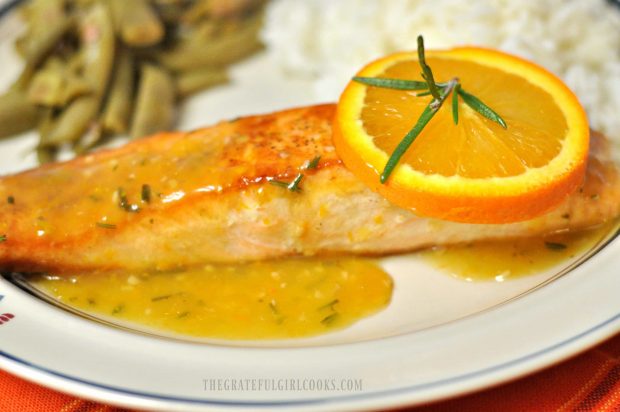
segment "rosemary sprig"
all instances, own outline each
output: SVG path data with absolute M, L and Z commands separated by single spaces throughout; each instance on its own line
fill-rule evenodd
M 500 115 L 475 96 L 465 91 L 456 77 L 447 82 L 436 83 L 432 71 L 425 58 L 424 40 L 421 35 L 417 38 L 418 50 L 418 59 L 422 72 L 423 81 L 400 79 L 361 77 L 354 77 L 353 80 L 370 86 L 388 88 L 398 90 L 423 91 L 414 95 L 418 97 L 432 95 L 433 99 L 425 108 L 412 128 L 399 143 L 390 156 L 380 177 L 381 184 L 385 184 L 402 157 L 425 127 L 441 107 L 451 93 L 452 95 L 452 115 L 454 124 L 458 126 L 459 114 L 459 98 L 472 109 L 484 117 L 507 129 L 507 125 Z

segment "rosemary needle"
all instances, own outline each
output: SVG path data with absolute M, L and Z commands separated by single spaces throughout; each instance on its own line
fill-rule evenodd
M 433 117 L 437 111 L 432 109 L 430 102 L 423 111 L 415 125 L 399 143 L 391 155 L 381 175 L 380 179 L 381 183 L 385 183 L 401 158 L 411 145 L 423 129 Z
M 315 169 L 318 167 L 319 162 L 321 158 L 321 156 L 316 156 L 309 162 L 305 168 L 306 170 Z
M 463 100 L 466 104 L 483 116 L 501 125 L 504 129 L 508 128 L 505 122 L 495 111 L 485 104 L 479 99 L 473 95 L 468 93 L 461 88 L 458 90 L 458 94 Z
M 417 39 L 418 47 L 418 53 L 419 63 L 422 69 L 422 78 L 426 81 L 429 91 L 436 101 L 439 101 L 441 98 L 438 88 L 434 80 L 434 77 L 432 71 L 426 62 L 425 57 L 425 53 L 423 36 L 419 35 Z
M 300 172 L 291 183 L 286 182 L 277 180 L 269 180 L 270 184 L 284 188 L 285 188 L 292 192 L 301 192 L 301 188 L 299 186 L 300 183 L 303 178 L 304 175 Z
M 404 154 L 429 122 L 438 111 L 452 91 L 458 84 L 458 79 L 453 79 L 448 84 L 440 93 L 439 98 L 431 101 L 424 110 L 413 127 L 401 141 L 397 146 L 391 155 L 380 177 L 380 183 L 385 183 Z
M 389 88 L 399 90 L 427 90 L 428 86 L 426 82 L 422 81 L 409 80 L 401 79 L 379 78 L 367 77 L 360 77 L 356 76 L 352 80 L 371 86 Z
M 455 125 L 458 125 L 458 100 L 460 88 L 460 84 L 457 84 L 454 89 L 452 95 L 452 110 L 453 120 Z
M 288 189 L 289 191 L 296 192 L 301 192 L 301 188 L 299 186 L 304 176 L 304 173 L 298 173 L 292 182 L 287 182 L 276 180 L 270 180 L 269 182 L 273 185 Z M 320 160 L 322 156 L 315 156 L 312 160 L 308 161 L 306 165 L 302 167 L 302 169 L 309 170 L 317 168 Z

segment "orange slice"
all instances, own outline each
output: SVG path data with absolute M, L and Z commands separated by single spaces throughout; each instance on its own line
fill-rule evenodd
M 580 185 L 584 176 L 589 144 L 589 130 L 586 115 L 575 95 L 554 75 L 528 61 L 495 50 L 465 47 L 441 51 L 427 51 L 426 58 L 437 82 L 446 82 L 457 76 L 464 90 L 476 96 L 501 116 L 507 123 L 507 129 L 477 113 L 461 100 L 459 104 L 459 122 L 454 124 L 449 98 L 409 148 L 385 184 L 381 184 L 380 175 L 395 147 L 413 126 L 432 98 L 416 96 L 416 92 L 375 87 L 351 81 L 339 100 L 334 136 L 336 149 L 346 166 L 366 184 L 399 206 L 410 209 L 419 215 L 454 221 L 476 223 L 504 223 L 529 219 L 552 209 Z M 394 54 L 372 62 L 359 72 L 358 76 L 422 80 L 416 52 Z

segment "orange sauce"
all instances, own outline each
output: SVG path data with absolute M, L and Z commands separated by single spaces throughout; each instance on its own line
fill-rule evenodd
M 540 237 L 527 238 L 499 241 L 492 241 L 444 247 L 437 247 L 421 252 L 421 256 L 433 266 L 455 277 L 468 281 L 493 281 L 502 282 L 506 280 L 541 272 L 566 262 L 593 247 L 599 242 L 604 239 L 609 232 L 618 226 L 618 222 L 612 222 L 593 229 L 579 232 L 561 233 Z
M 240 264 L 207 265 L 201 268 L 170 273 L 132 274 L 123 273 L 87 274 L 72 276 L 41 276 L 31 280 L 33 285 L 53 298 L 71 307 L 111 322 L 149 330 L 188 336 L 230 339 L 272 339 L 308 337 L 342 329 L 385 308 L 390 302 L 393 288 L 392 279 L 375 261 L 361 258 L 341 258 L 329 260 L 305 259 L 286 259 Z M 468 281 L 504 281 L 540 272 L 569 261 L 592 248 L 619 226 L 613 222 L 588 231 L 557 234 L 541 237 L 434 248 L 420 253 L 424 260 L 455 277 Z
M 199 269 L 173 273 L 162 273 L 145 275 L 117 273 L 109 274 L 87 274 L 68 277 L 44 276 L 33 280 L 34 285 L 59 301 L 72 307 L 112 322 L 127 322 L 157 330 L 192 336 L 231 339 L 273 339 L 311 336 L 341 329 L 386 307 L 391 299 L 393 281 L 374 261 L 363 259 L 343 259 L 334 260 L 291 259 L 231 265 L 208 265 Z

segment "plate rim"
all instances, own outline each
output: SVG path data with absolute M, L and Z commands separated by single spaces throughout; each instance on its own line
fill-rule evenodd
M 235 401 L 214 399 L 184 398 L 143 392 L 102 384 L 73 376 L 38 365 L 10 354 L 0 348 L 0 368 L 24 379 L 71 395 L 75 395 L 102 402 L 128 407 L 146 407 L 145 403 L 156 402 L 148 407 L 163 408 L 188 406 L 214 407 L 224 410 L 245 410 L 249 408 L 277 408 L 282 411 L 291 408 L 325 406 L 354 406 L 358 410 L 373 409 L 374 405 L 367 402 L 377 403 L 383 407 L 412 405 L 406 396 L 421 390 L 437 389 L 453 383 L 470 384 L 457 391 L 452 391 L 450 396 L 460 396 L 481 389 L 479 385 L 472 385 L 472 380 L 488 378 L 504 371 L 504 376 L 499 379 L 493 379 L 491 385 L 484 388 L 491 388 L 536 372 L 583 352 L 604 341 L 620 331 L 620 311 L 614 315 L 581 332 L 564 339 L 554 344 L 501 363 L 459 375 L 415 385 L 372 392 L 314 399 L 304 399 L 273 401 Z M 447 396 L 431 397 L 428 402 L 442 401 Z M 527 368 L 527 364 L 542 359 L 536 366 Z M 67 390 L 61 383 L 70 383 L 73 390 Z M 518 370 L 510 372 L 511 368 L 522 366 Z M 421 401 L 414 404 L 419 405 L 427 402 Z M 361 405 L 357 402 L 366 402 Z
M 416 385 L 364 393 L 305 400 L 286 400 L 271 402 L 238 401 L 198 399 L 192 400 L 146 393 L 114 387 L 71 376 L 27 361 L 4 351 L 0 347 L 0 368 L 29 381 L 66 393 L 110 404 L 127 407 L 149 408 L 163 410 L 184 410 L 188 407 L 210 407 L 225 410 L 252 408 L 286 409 L 291 408 L 299 409 L 306 408 L 331 410 L 335 407 L 361 410 L 412 405 L 407 395 L 423 387 L 441 386 L 450 381 L 462 380 L 463 386 L 458 391 L 451 391 L 449 395 L 431 396 L 427 401 L 421 400 L 414 404 L 438 401 L 448 396 L 458 396 L 481 389 L 483 385 L 477 384 L 474 378 L 483 379 L 503 373 L 500 379 L 496 377 L 484 387 L 496 386 L 540 370 L 584 351 L 620 332 L 620 311 L 593 326 L 553 344 L 500 364 L 456 376 Z M 24 0 L 9 0 L 0 6 L 0 19 L 6 14 Z M 620 238 L 616 237 L 600 248 L 599 252 L 609 248 L 613 242 L 620 247 Z M 589 258 L 596 261 L 596 255 Z M 20 289 L 18 293 L 26 293 Z

